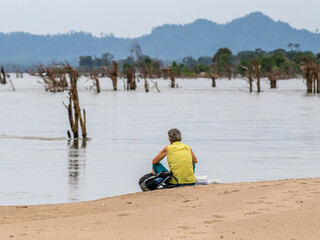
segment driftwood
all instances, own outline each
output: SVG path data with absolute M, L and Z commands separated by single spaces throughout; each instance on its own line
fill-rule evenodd
M 79 77 L 79 75 L 78 71 L 70 66 L 71 65 L 67 63 L 63 65 L 65 72 L 69 75 L 71 88 L 70 88 L 68 93 L 69 97 L 69 104 L 64 106 L 67 108 L 68 112 L 70 127 L 73 134 L 74 139 L 77 139 L 79 136 L 79 122 L 81 129 L 82 133 L 82 137 L 85 138 L 87 137 L 86 126 L 86 113 L 84 108 L 81 115 L 81 110 L 79 100 L 77 88 L 77 81 Z M 68 137 L 70 138 L 71 134 L 68 130 Z
M 154 85 L 154 86 L 159 93 L 160 91 L 160 90 L 158 86 L 158 82 L 156 81 L 151 80 L 151 81 Z
M 11 79 L 9 79 L 9 81 L 13 91 L 15 91 L 15 88 Z

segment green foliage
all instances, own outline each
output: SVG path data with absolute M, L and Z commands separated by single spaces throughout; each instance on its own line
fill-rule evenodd
M 261 72 L 264 73 L 271 71 L 275 65 L 275 62 L 273 57 L 262 57 L 260 61 L 261 65 Z
M 212 60 L 214 65 L 215 65 L 217 70 L 217 74 L 220 76 L 224 76 L 227 75 L 227 72 L 230 68 L 232 64 L 231 60 L 232 58 L 232 53 L 230 49 L 226 48 L 220 48 L 216 54 L 214 56 Z
M 208 67 L 209 66 L 212 64 L 212 58 L 208 56 L 201 56 L 203 57 L 199 57 L 197 61 L 198 61 L 198 64 L 203 65 Z
M 199 57 L 197 60 L 190 56 L 184 57 L 181 62 L 175 61 L 172 62 L 171 66 L 174 72 L 177 77 L 197 77 L 206 72 L 207 77 L 210 73 L 214 73 L 220 77 L 230 77 L 233 71 L 244 76 L 247 72 L 240 65 L 246 66 L 251 71 L 253 71 L 252 64 L 252 59 L 260 63 L 262 76 L 266 76 L 268 72 L 275 72 L 283 74 L 282 75 L 293 76 L 293 74 L 301 74 L 300 63 L 303 59 L 310 58 L 319 62 L 320 62 L 320 53 L 316 54 L 316 55 L 309 51 L 304 52 L 293 50 L 287 51 L 283 49 L 277 49 L 273 51 L 267 52 L 259 48 L 253 51 L 242 51 L 237 53 L 237 55 L 233 55 L 230 49 L 226 48 L 221 48 L 214 54 L 213 58 L 206 56 Z M 90 56 L 81 56 L 79 60 L 79 68 L 88 69 L 96 68 L 103 65 L 106 62 L 111 62 L 113 58 L 113 55 L 109 53 L 104 53 L 101 58 L 93 58 Z M 145 65 L 149 72 L 155 76 L 159 76 L 159 72 L 164 65 L 161 60 L 151 58 L 150 56 L 143 55 L 142 58 Z M 137 64 L 134 58 L 130 56 L 125 59 L 119 60 L 118 63 L 120 71 L 131 66 L 137 65 Z M 295 46 L 290 44 L 287 46 L 292 49 Z
M 212 58 L 213 63 L 221 63 L 221 58 L 228 59 L 229 61 L 232 55 L 232 53 L 230 49 L 226 48 L 220 48 L 217 53 L 213 56 L 213 60 Z
M 88 69 L 86 68 L 92 69 L 94 64 L 93 65 L 93 61 L 92 56 L 80 56 L 79 63 L 79 67 L 83 69 Z
M 192 68 L 196 66 L 197 62 L 193 57 L 189 56 L 185 57 L 184 57 L 182 61 L 184 65 L 188 67 L 188 68 Z
M 111 65 L 111 63 L 114 57 L 114 55 L 110 53 L 105 53 L 103 54 L 102 55 L 102 59 L 103 61 L 108 63 L 108 65 Z
M 274 66 L 279 67 L 285 63 L 286 61 L 285 51 L 281 49 L 279 49 L 274 51 L 272 57 L 271 57 L 274 63 Z
M 305 51 L 307 52 L 298 52 L 295 56 L 293 60 L 294 62 L 298 64 L 304 59 L 309 58 L 313 58 L 311 59 L 316 60 L 316 56 L 311 52 L 309 51 Z
M 249 59 L 244 59 L 246 58 L 242 59 L 238 65 L 237 66 L 237 70 L 236 68 L 238 74 L 244 75 L 246 74 L 246 70 L 241 67 L 242 66 L 249 67 L 247 68 L 252 69 L 252 65 Z

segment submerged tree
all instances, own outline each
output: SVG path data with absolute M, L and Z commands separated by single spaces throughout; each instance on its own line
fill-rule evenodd
M 127 80 L 127 90 L 134 90 L 136 89 L 136 85 L 135 72 L 136 70 L 134 65 L 126 64 L 123 67 L 123 72 L 124 76 Z
M 278 77 L 277 72 L 275 72 L 271 67 L 271 69 L 268 73 L 267 71 L 267 76 L 270 82 L 270 88 L 274 89 L 277 88 L 277 79 Z
M 14 66 L 13 69 L 16 74 L 16 78 L 20 78 L 18 77 L 23 78 L 23 73 L 18 67 Z
M 147 78 L 149 73 L 148 68 L 146 62 L 146 57 L 144 56 L 142 51 L 138 43 L 135 43 L 131 50 L 132 51 L 135 53 L 136 57 L 136 63 L 140 74 L 144 79 L 144 83 L 145 91 L 148 92 L 149 92 L 149 83 Z
M 1 66 L 0 75 L 0 83 L 2 84 L 6 84 L 7 82 L 6 78 L 7 76 L 7 75 L 5 71 L 3 66 Z
M 168 67 L 170 68 L 166 67 L 168 68 L 163 68 L 162 70 L 163 74 L 165 77 L 169 77 L 170 79 L 170 87 L 173 88 L 177 87 L 176 83 L 175 82 L 175 70 L 173 66 Z
M 79 122 L 81 129 L 82 133 L 82 137 L 85 138 L 87 137 L 86 126 L 86 113 L 84 108 L 81 115 L 81 110 L 79 100 L 77 88 L 77 83 L 80 73 L 68 63 L 64 63 L 63 67 L 66 73 L 69 75 L 71 88 L 70 88 L 68 93 L 69 97 L 69 104 L 64 106 L 67 108 L 68 112 L 69 121 L 71 130 L 73 134 L 73 138 L 76 139 L 79 137 Z M 68 135 L 70 139 L 71 136 L 70 131 L 68 131 Z
M 100 85 L 99 77 L 100 73 L 95 69 L 91 71 L 90 70 L 89 75 L 93 82 L 94 87 L 97 93 L 100 93 L 101 90 Z
M 246 73 L 248 78 L 249 86 L 249 91 L 251 92 L 253 91 L 253 87 L 252 84 L 253 86 L 252 82 L 253 84 L 252 70 L 251 66 L 249 67 L 242 65 L 239 66 L 244 70 L 245 70 Z
M 304 58 L 301 63 L 301 67 L 303 74 L 303 75 L 306 80 L 307 89 L 307 93 L 320 93 L 320 66 L 319 62 L 317 65 L 316 61 L 311 58 Z
M 68 89 L 68 84 L 65 71 L 61 65 L 62 64 L 53 63 L 52 66 L 47 66 L 43 64 L 38 64 L 40 65 L 35 66 L 35 70 L 27 70 L 27 71 L 30 75 L 40 77 L 43 81 L 44 82 L 39 82 L 44 85 L 46 91 L 55 92 L 60 92 L 64 91 Z
M 217 74 L 217 70 L 216 65 L 212 65 L 209 69 L 209 74 L 207 74 L 211 77 L 212 83 L 212 87 L 215 88 L 216 86 L 216 78 L 218 77 Z
M 251 61 L 254 73 L 255 73 L 255 76 L 257 80 L 256 85 L 257 83 L 257 92 L 259 93 L 261 92 L 261 88 L 260 83 L 261 73 L 260 68 L 261 70 L 261 65 L 259 61 L 252 59 Z
M 112 61 L 112 63 L 110 64 L 110 62 L 106 60 L 104 60 L 104 67 L 102 67 L 102 71 L 103 75 L 107 76 L 108 77 L 112 80 L 113 88 L 114 91 L 117 91 L 117 87 L 118 69 L 118 63 L 116 61 Z M 111 65 L 113 66 L 111 67 L 110 65 Z
M 231 64 L 232 53 L 230 49 L 226 48 L 220 48 L 217 53 L 216 53 L 212 59 L 212 61 L 215 66 L 217 70 L 217 73 L 220 78 L 227 77 L 230 79 L 231 79 L 232 75 L 232 62 Z

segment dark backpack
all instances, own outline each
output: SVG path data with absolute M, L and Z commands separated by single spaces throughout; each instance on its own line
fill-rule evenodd
M 140 178 L 139 182 L 140 188 L 141 186 L 142 191 L 148 191 L 155 190 L 161 188 L 170 188 L 175 187 L 179 184 L 178 183 L 177 179 L 173 176 L 171 172 L 164 172 L 164 171 L 157 174 L 151 173 L 147 174 Z M 169 181 L 172 176 L 177 182 L 177 184 L 169 184 Z

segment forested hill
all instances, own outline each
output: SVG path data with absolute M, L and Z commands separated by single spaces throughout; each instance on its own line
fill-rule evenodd
M 9 63 L 26 65 L 41 62 L 48 62 L 52 60 L 67 60 L 74 64 L 78 63 L 79 56 L 84 55 L 100 56 L 104 53 L 112 53 L 116 59 L 125 58 L 128 56 L 130 47 L 137 41 L 145 54 L 154 57 L 166 60 L 178 60 L 186 56 L 190 56 L 197 57 L 207 55 L 212 56 L 220 47 L 228 47 L 235 53 L 244 50 L 253 50 L 257 48 L 261 48 L 268 51 L 279 48 L 286 49 L 289 43 L 300 44 L 301 50 L 309 50 L 319 54 L 320 50 L 320 34 L 312 33 L 305 30 L 298 30 L 291 27 L 285 22 L 275 21 L 259 12 L 255 12 L 226 24 L 217 24 L 210 21 L 201 19 L 189 24 L 181 25 L 164 25 L 153 29 L 151 34 L 132 39 L 118 38 L 107 36 L 99 38 L 87 33 L 79 32 L 55 35 L 34 35 L 22 32 L 6 34 L 0 32 L 0 64 Z

